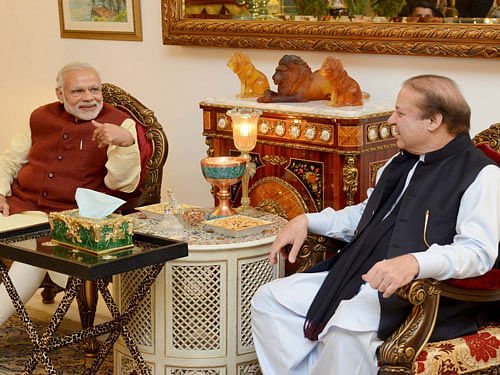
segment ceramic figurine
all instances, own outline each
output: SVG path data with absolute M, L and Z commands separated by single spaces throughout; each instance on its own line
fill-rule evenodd
M 245 53 L 235 52 L 226 65 L 236 73 L 241 83 L 241 92 L 236 96 L 240 98 L 247 98 L 261 96 L 270 87 L 266 76 L 261 72 L 257 70 L 251 62 L 249 57 Z
M 357 106 L 363 104 L 363 94 L 358 83 L 352 78 L 348 74 L 344 68 L 342 62 L 338 59 L 330 55 L 324 62 L 319 71 L 324 78 L 328 81 L 332 89 L 330 103 L 330 105 L 334 107 L 349 106 Z
M 278 87 L 278 93 L 267 89 L 264 93 L 264 96 L 258 98 L 257 102 L 305 102 L 313 100 L 326 100 L 330 98 L 331 87 L 328 81 L 321 75 L 319 71 L 312 72 L 308 64 L 302 60 L 299 56 L 291 55 L 286 55 L 281 58 L 273 76 L 273 81 Z

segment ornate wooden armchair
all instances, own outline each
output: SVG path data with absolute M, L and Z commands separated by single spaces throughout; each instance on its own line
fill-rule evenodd
M 142 166 L 141 181 L 135 192 L 128 196 L 128 202 L 119 208 L 122 213 L 130 213 L 137 207 L 160 202 L 162 175 L 168 152 L 168 142 L 161 125 L 157 120 L 153 111 L 144 106 L 141 102 L 122 89 L 110 83 L 104 83 L 102 86 L 104 101 L 127 113 L 142 127 L 138 129 L 138 142 L 141 153 L 141 162 Z M 93 325 L 97 300 L 97 291 L 95 283 L 91 281 L 86 281 L 77 298 L 83 329 Z M 40 287 L 44 288 L 42 295 L 44 303 L 53 303 L 55 295 L 63 289 L 54 284 L 47 275 Z M 88 342 L 87 354 L 96 353 L 96 341 Z
M 433 331 L 441 296 L 466 301 L 485 302 L 500 301 L 500 270 L 495 269 L 480 277 L 461 280 L 452 280 L 441 282 L 429 279 L 417 280 L 398 290 L 397 295 L 413 304 L 413 309 L 405 321 L 379 348 L 378 355 L 380 366 L 379 375 L 399 374 L 410 375 L 457 375 L 461 374 L 488 375 L 500 375 L 500 317 L 482 328 L 475 334 L 446 341 L 427 343 Z M 299 254 L 299 258 L 304 259 L 300 271 L 323 259 L 328 252 L 335 254 L 339 248 L 339 243 L 321 236 L 311 235 L 307 240 Z M 500 122 L 477 134 L 473 139 L 473 143 L 500 165 Z

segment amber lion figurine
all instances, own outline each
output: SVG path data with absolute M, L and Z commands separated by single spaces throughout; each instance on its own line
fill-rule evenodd
M 251 62 L 249 57 L 245 53 L 235 52 L 226 65 L 236 73 L 241 83 L 241 92 L 236 96 L 242 98 L 246 98 L 260 96 L 270 87 L 266 76 L 261 72 L 257 70 Z
M 260 102 L 305 102 L 313 100 L 325 100 L 330 99 L 331 87 L 328 81 L 321 75 L 319 71 L 312 72 L 308 64 L 302 60 L 299 56 L 291 55 L 286 55 L 281 58 L 273 76 L 273 81 L 278 87 L 278 92 L 267 90 L 264 94 L 264 96 L 257 99 Z
M 342 62 L 338 59 L 330 55 L 324 62 L 319 71 L 324 78 L 329 82 L 332 88 L 330 103 L 330 105 L 334 107 L 349 106 L 357 106 L 363 104 L 363 94 L 358 83 L 352 78 L 348 74 L 344 68 Z

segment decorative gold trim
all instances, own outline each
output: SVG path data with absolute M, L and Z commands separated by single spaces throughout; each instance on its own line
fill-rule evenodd
M 500 56 L 500 28 L 495 25 L 396 23 L 360 23 L 283 21 L 201 20 L 182 18 L 182 0 L 162 0 L 163 43 L 174 45 L 194 45 L 248 49 L 253 48 L 341 52 L 414 55 L 480 57 L 492 58 Z
M 472 138 L 472 142 L 476 145 L 482 143 L 486 143 L 494 150 L 500 152 L 500 123 L 495 123 L 497 124 L 492 125 L 487 129 L 482 131 Z
M 276 123 L 273 127 L 273 131 L 276 135 L 280 137 L 284 137 L 286 134 L 286 122 L 281 120 L 280 120 L 276 122 Z M 283 130 L 280 130 L 278 132 L 278 127 Z
M 289 190 L 297 200 L 299 203 L 301 207 L 303 212 L 309 212 L 309 211 L 302 197 L 296 189 L 290 184 L 284 180 L 276 177 L 266 177 L 257 181 L 257 182 L 253 184 L 249 190 L 249 195 L 259 186 L 266 183 L 270 182 L 274 182 L 278 184 L 283 186 Z
M 369 164 L 370 174 L 370 186 L 373 187 L 374 187 L 376 182 L 376 178 L 378 171 L 389 159 L 385 159 L 379 161 L 373 162 Z
M 286 164 L 287 163 L 287 159 L 281 156 L 271 155 L 266 155 L 261 159 L 263 160 L 269 164 L 272 165 L 277 166 L 281 166 Z
M 62 245 L 66 247 L 76 248 L 76 249 L 95 255 L 102 255 L 111 253 L 116 252 L 120 250 L 128 249 L 134 247 L 134 244 L 127 245 L 119 247 L 115 247 L 110 249 L 102 250 L 98 251 L 82 247 L 75 244 L 71 244 L 60 241 L 53 239 L 51 241 L 58 244 Z
M 289 124 L 289 128 L 288 133 L 290 137 L 294 139 L 298 139 L 301 137 L 302 133 L 301 126 L 300 122 L 297 122 L 293 121 Z M 294 130 L 295 128 L 296 130 L 296 131 Z
M 346 198 L 346 205 L 349 206 L 354 204 L 354 196 L 358 189 L 358 170 L 355 165 L 356 161 L 356 155 L 346 155 L 344 162 L 345 163 L 342 172 L 343 188 Z
M 369 143 L 377 141 L 379 139 L 378 124 L 372 124 L 367 127 L 367 139 Z
M 228 129 L 229 121 L 227 116 L 223 113 L 217 113 L 216 120 L 217 118 L 216 127 L 217 125 L 217 129 L 226 130 Z M 219 123 L 220 125 L 221 120 L 224 120 L 225 124 L 224 126 L 220 126 Z
M 318 126 L 320 127 L 319 138 L 322 142 L 330 142 L 333 138 L 334 132 L 334 128 L 332 127 L 321 125 L 323 126 Z M 329 139 L 324 139 L 322 135 L 324 131 L 328 132 L 329 137 L 327 138 Z
M 306 124 L 305 127 L 304 133 L 304 137 L 309 141 L 311 141 L 315 139 L 317 135 L 317 132 L 316 125 L 312 124 Z M 312 136 L 308 137 L 308 131 L 311 130 L 312 134 Z
M 392 130 L 389 125 L 387 121 L 381 121 L 383 122 L 379 122 L 371 124 L 367 126 L 366 134 L 366 138 L 368 143 L 375 143 L 384 142 L 394 138 L 394 135 L 391 130 Z M 388 131 L 388 135 L 384 138 L 382 138 L 381 133 L 381 129 L 386 127 Z M 370 134 L 372 131 L 374 135 L 373 139 L 370 138 Z
M 381 150 L 391 149 L 396 147 L 396 142 L 380 145 L 359 151 L 355 150 L 350 151 L 338 150 L 331 148 L 323 147 L 312 145 L 305 145 L 296 143 L 284 142 L 269 141 L 261 138 L 258 138 L 256 143 L 260 144 L 291 148 L 298 149 L 314 151 L 333 153 L 341 155 L 360 155 Z M 203 136 L 208 137 L 227 139 L 232 139 L 232 136 L 228 135 L 221 134 L 215 133 L 203 132 Z
M 388 123 L 382 123 L 379 127 L 379 135 L 380 139 L 385 140 L 391 137 L 391 130 Z M 386 133 L 386 134 L 384 137 L 383 133 L 385 129 Z
M 308 235 L 304 243 L 300 249 L 297 257 L 301 262 L 295 271 L 296 273 L 304 271 L 311 266 L 320 262 L 326 259 L 327 254 L 335 255 L 345 244 L 344 242 L 327 237 L 311 234 Z
M 207 136 L 205 140 L 205 143 L 208 147 L 206 153 L 208 157 L 213 157 L 214 153 L 214 141 L 213 137 Z
M 378 357 L 381 363 L 381 368 L 378 374 L 392 374 L 396 373 L 405 374 L 411 374 L 412 363 L 417 356 L 428 341 L 432 333 L 437 316 L 440 296 L 439 281 L 428 279 L 421 279 L 413 282 L 397 290 L 396 294 L 411 303 L 414 307 L 404 322 L 380 347 L 378 353 Z
M 270 123 L 268 119 L 263 119 L 259 121 L 258 128 L 259 133 L 264 134 L 264 135 L 269 133 L 272 130 L 271 127 Z M 265 125 L 266 131 L 262 131 L 262 127 L 264 127 Z
M 289 219 L 287 214 L 286 212 L 279 203 L 271 199 L 263 199 L 257 204 L 255 208 L 262 210 L 262 211 L 277 215 L 287 220 Z
M 98 243 L 104 238 L 105 241 L 112 241 L 116 242 L 122 239 L 127 239 L 127 236 L 131 236 L 133 232 L 134 222 L 133 218 L 116 214 L 111 214 L 107 217 L 102 219 L 96 219 L 85 217 L 78 215 L 78 209 L 55 212 L 51 212 L 49 216 L 50 229 L 53 231 L 55 226 L 54 222 L 58 221 L 64 223 L 67 231 L 65 235 L 66 239 L 72 241 L 72 243 L 65 243 L 66 246 L 76 247 L 91 252 L 95 250 L 81 248 L 75 243 L 83 243 L 80 234 L 80 227 L 89 231 L 92 230 L 94 242 Z M 121 225 L 125 223 L 129 224 L 125 233 Z M 104 227 L 112 228 L 112 232 L 103 232 Z M 125 248 L 123 247 L 114 247 L 112 250 Z M 103 253 L 103 251 L 97 251 L 94 253 Z M 129 247 L 133 245 L 127 245 L 124 247 Z M 52 241 L 57 242 L 53 237 Z M 76 212 L 76 216 L 71 214 Z

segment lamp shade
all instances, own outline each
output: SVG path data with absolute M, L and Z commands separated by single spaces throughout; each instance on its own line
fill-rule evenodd
M 250 152 L 255 146 L 257 138 L 257 127 L 258 119 L 263 112 L 259 110 L 242 108 L 234 108 L 226 112 L 231 117 L 233 133 L 233 138 L 236 148 L 242 152 Z

